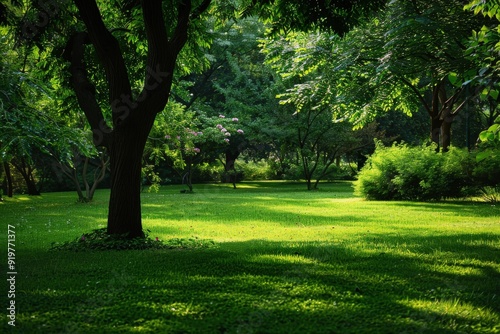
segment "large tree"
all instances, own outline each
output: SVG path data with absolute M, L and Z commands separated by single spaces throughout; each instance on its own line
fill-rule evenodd
M 122 234 L 132 237 L 143 236 L 140 201 L 141 160 L 145 144 L 157 113 L 162 111 L 168 100 L 177 59 L 188 39 L 188 33 L 193 22 L 197 21 L 210 4 L 211 0 L 197 1 L 173 1 L 166 3 L 160 0 L 103 2 L 98 5 L 95 0 L 75 0 L 73 5 L 58 1 L 48 4 L 37 2 L 31 7 L 22 2 L 17 2 L 17 7 L 11 6 L 13 15 L 21 16 L 18 28 L 19 35 L 24 38 L 24 44 L 42 54 L 44 49 L 43 43 L 54 40 L 53 35 L 61 34 L 57 38 L 68 40 L 63 51 L 51 50 L 53 55 L 60 54 L 69 62 L 70 84 L 93 132 L 94 145 L 106 148 L 110 157 L 111 179 L 111 189 L 108 218 L 108 234 Z M 147 48 L 138 41 L 136 58 L 123 52 L 125 42 L 114 36 L 115 31 L 128 32 L 137 40 L 144 38 Z M 137 86 L 139 67 L 142 67 L 143 78 L 142 89 L 134 91 Z M 102 100 L 103 85 L 98 80 L 104 80 L 107 85 L 107 103 Z M 98 65 L 92 62 L 93 57 L 98 59 Z M 126 59 L 131 60 L 133 64 L 126 64 Z M 40 18 L 47 18 L 46 22 L 40 22 Z M 53 34 L 49 37 L 43 35 L 48 32 Z M 110 118 L 106 113 L 107 109 L 111 111 Z M 146 48 L 145 57 L 140 53 Z M 99 75 L 101 70 L 106 76 Z M 142 11 L 142 19 L 138 18 Z
M 190 0 L 179 2 L 175 5 L 177 14 L 174 25 L 167 28 L 164 18 L 162 0 L 141 1 L 141 5 L 148 44 L 147 57 L 144 67 L 145 76 L 143 89 L 138 96 L 133 96 L 129 76 L 119 44 L 104 23 L 99 9 L 95 1 L 83 0 L 74 0 L 81 18 L 85 24 L 87 31 L 75 34 L 67 57 L 71 62 L 72 81 L 75 92 L 93 130 L 95 144 L 107 147 L 110 156 L 111 176 L 111 191 L 107 226 L 109 234 L 126 234 L 130 237 L 143 236 L 141 219 L 140 198 L 141 162 L 145 144 L 157 113 L 161 112 L 167 103 L 171 87 L 177 58 L 187 40 L 189 26 L 210 5 L 210 0 L 205 0 L 194 9 Z M 108 125 L 100 108 L 87 75 L 83 58 L 85 45 L 91 42 L 105 72 L 109 87 L 109 101 L 112 112 L 112 127 Z
M 129 237 L 143 237 L 140 202 L 141 161 L 146 141 L 157 114 L 163 110 L 168 100 L 174 77 L 174 71 L 181 51 L 189 39 L 196 45 L 196 41 L 190 38 L 206 28 L 197 22 L 210 5 L 210 0 L 187 0 L 179 1 L 145 0 L 101 1 L 98 6 L 97 0 L 74 0 L 73 4 L 62 1 L 45 2 L 41 1 L 12 1 L 9 6 L 17 4 L 20 9 L 11 10 L 21 21 L 18 32 L 28 38 L 28 44 L 39 47 L 44 43 L 43 34 L 50 30 L 52 34 L 52 40 L 66 38 L 71 34 L 63 54 L 70 64 L 71 84 L 81 107 L 92 129 L 95 145 L 106 147 L 110 156 L 111 186 L 108 220 L 108 234 L 125 234 Z M 328 27 L 344 32 L 358 16 L 359 11 L 369 9 L 382 1 L 347 1 L 340 0 L 331 2 L 312 16 L 304 15 L 300 28 L 311 27 L 325 21 Z M 276 13 L 285 20 L 295 21 L 295 16 L 304 14 L 302 1 L 294 1 L 295 6 L 279 7 L 286 2 L 276 1 L 240 1 L 232 2 L 220 1 L 215 17 L 224 12 L 234 12 L 233 3 L 247 5 L 248 12 L 256 12 L 270 18 L 276 18 Z M 130 55 L 123 52 L 123 44 L 135 44 L 137 57 L 132 57 L 133 64 L 126 63 Z M 96 84 L 96 79 L 107 82 L 107 104 L 98 98 L 102 95 L 102 85 Z M 133 89 L 138 84 L 140 71 L 143 77 L 142 88 L 137 92 Z M 192 54 L 183 61 L 196 63 L 196 57 Z M 89 65 L 94 56 L 101 64 L 94 66 Z M 114 36 L 120 34 L 126 35 L 125 41 Z M 32 15 L 24 15 L 27 8 L 32 9 Z M 105 109 L 111 110 L 111 117 L 106 117 Z M 180 64 L 178 69 L 183 70 L 186 64 Z M 51 56 L 59 54 L 54 48 Z M 321 15 L 326 15 L 326 20 L 321 19 Z M 106 76 L 99 76 L 101 70 Z M 59 24 L 51 30 L 47 28 Z M 137 18 L 142 12 L 142 19 Z M 91 45 L 93 52 L 88 52 Z

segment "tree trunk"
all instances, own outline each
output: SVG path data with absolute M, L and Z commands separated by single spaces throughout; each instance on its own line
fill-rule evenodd
M 96 169 L 94 173 L 94 177 L 92 186 L 89 187 L 88 183 L 86 183 L 86 196 L 88 201 L 92 201 L 93 199 L 94 194 L 100 182 L 104 179 L 109 162 L 109 158 L 107 161 L 105 158 L 103 153 L 100 157 L 100 164 Z M 86 158 L 85 161 L 85 165 L 88 165 L 90 159 Z
M 78 169 L 74 168 L 72 169 L 73 173 L 71 176 L 72 181 L 74 182 L 76 191 L 78 196 L 78 202 L 82 203 L 86 202 L 86 199 L 81 188 L 80 183 L 77 176 L 77 170 Z
M 10 168 L 10 166 L 8 162 L 5 162 L 4 164 L 4 168 L 6 176 L 7 188 L 7 193 L 6 195 L 11 198 L 12 196 L 13 198 L 13 185 L 12 174 Z
M 226 173 L 225 178 L 225 182 L 227 183 L 231 183 L 233 184 L 233 188 L 236 188 L 236 183 L 237 179 L 235 166 L 235 162 L 238 157 L 240 153 L 238 150 L 230 149 L 225 152 L 225 171 Z
M 312 190 L 312 175 L 310 172 L 309 167 L 308 158 L 301 155 L 302 159 L 303 166 L 303 170 L 305 181 L 306 179 L 307 190 Z
M 144 237 L 141 218 L 141 203 L 140 199 L 141 185 L 141 172 L 143 151 L 153 120 L 146 123 L 146 116 L 139 121 L 147 124 L 135 124 L 141 126 L 137 128 L 130 126 L 122 128 L 113 132 L 112 144 L 109 148 L 111 176 L 111 185 L 107 231 L 110 234 L 121 234 L 125 235 L 129 238 Z
M 26 187 L 27 187 L 28 195 L 37 196 L 41 195 L 40 194 L 39 190 L 37 188 L 35 180 L 33 173 L 34 172 L 30 164 L 25 161 L 22 157 L 19 163 L 13 163 L 14 167 L 19 171 L 25 181 Z
M 442 121 L 439 119 L 439 115 L 435 117 L 431 117 L 431 130 L 430 137 L 432 141 L 433 142 L 437 145 L 436 152 L 440 152 L 440 138 Z
M 450 144 L 451 144 L 451 133 L 452 117 L 450 117 L 445 119 L 442 123 L 441 130 L 442 148 L 442 152 L 448 152 Z

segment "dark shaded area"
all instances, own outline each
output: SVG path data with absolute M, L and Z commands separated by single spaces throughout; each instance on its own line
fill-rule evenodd
M 222 244 L 220 248 L 186 251 L 128 252 L 117 258 L 114 252 L 81 254 L 26 252 L 21 263 L 23 276 L 18 278 L 24 292 L 17 298 L 19 309 L 18 327 L 30 333 L 66 332 L 91 333 L 133 333 L 133 327 L 149 332 L 192 333 L 378 333 L 425 332 L 453 333 L 463 331 L 468 332 L 475 326 L 492 330 L 496 324 L 454 313 L 453 309 L 442 311 L 440 301 L 450 301 L 497 313 L 500 309 L 496 299 L 500 291 L 500 285 L 490 282 L 500 282 L 498 269 L 499 248 L 490 245 L 499 242 L 499 237 L 491 234 L 428 236 L 430 237 L 359 235 L 360 240 L 368 247 L 362 249 L 340 242 L 275 242 L 255 240 Z M 82 283 L 74 287 L 73 280 L 54 282 L 46 274 L 52 270 L 82 277 Z M 411 307 L 407 301 L 418 303 L 436 303 L 436 311 L 418 307 Z M 397 254 L 386 250 L 402 243 L 406 244 L 407 254 Z M 436 262 L 435 251 L 447 253 Z M 82 265 L 77 273 L 74 268 L 75 261 Z M 112 263 L 111 267 L 101 267 L 105 263 Z M 385 251 L 374 252 L 379 247 Z

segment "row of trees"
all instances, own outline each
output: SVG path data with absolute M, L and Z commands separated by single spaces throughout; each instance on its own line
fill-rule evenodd
M 108 233 L 142 237 L 140 210 L 141 181 L 147 176 L 154 185 L 167 177 L 180 179 L 191 189 L 195 167 L 220 162 L 224 167 L 226 181 L 235 182 L 235 161 L 239 158 L 270 161 L 277 177 L 292 175 L 295 168 L 307 182 L 308 189 L 316 189 L 318 181 L 329 176 L 342 159 L 362 165 L 366 155 L 373 150 L 373 139 L 401 139 L 420 144 L 427 136 L 438 145 L 438 150 L 447 151 L 455 135 L 457 144 L 472 147 L 481 129 L 491 125 L 498 116 L 497 49 L 497 8 L 476 0 L 464 8 L 462 1 L 356 1 L 208 1 L 55 1 L 10 1 L 2 7 L 2 75 L 2 130 L 0 134 L 0 150 L 7 189 L 12 190 L 11 165 L 24 177 L 30 194 L 39 193 L 34 181 L 55 170 L 71 179 L 82 201 L 88 201 L 109 168 L 111 193 L 108 221 Z M 421 131 L 424 117 L 430 125 L 430 131 Z M 399 117 L 402 112 L 412 118 Z

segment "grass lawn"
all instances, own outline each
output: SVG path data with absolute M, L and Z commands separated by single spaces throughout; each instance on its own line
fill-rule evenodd
M 7 224 L 15 226 L 15 259 L 17 272 L 15 285 L 16 327 L 9 326 L 5 315 L 0 328 L 1 333 L 347 333 L 500 333 L 500 207 L 478 202 L 413 203 L 409 202 L 373 202 L 354 197 L 350 182 L 322 184 L 320 191 L 306 192 L 303 184 L 271 182 L 241 183 L 236 191 L 227 185 L 197 185 L 194 194 L 181 194 L 178 186 L 163 187 L 160 193 L 143 193 L 143 225 L 153 239 L 192 238 L 216 241 L 214 247 L 191 249 L 74 252 L 49 250 L 51 243 L 68 241 L 106 224 L 108 190 L 99 190 L 93 203 L 77 204 L 75 193 L 52 193 L 37 197 L 18 196 L 0 203 L 2 227 L 1 257 L 3 272 L 7 273 Z M 7 315 L 9 288 L 4 278 L 2 287 L 3 313 Z

